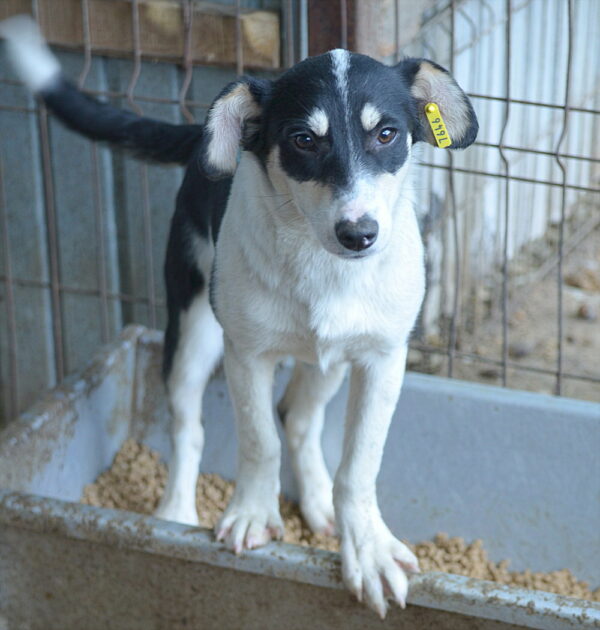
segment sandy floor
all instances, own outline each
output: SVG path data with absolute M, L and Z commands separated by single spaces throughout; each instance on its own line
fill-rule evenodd
M 592 232 L 565 258 L 563 292 L 564 308 L 563 331 L 563 373 L 600 378 L 600 241 L 600 227 Z M 519 366 L 528 366 L 549 370 L 556 370 L 558 356 L 558 303 L 557 270 L 554 266 L 544 278 L 519 273 L 519 263 L 515 262 L 510 284 L 508 335 L 509 361 Z M 460 351 L 495 360 L 502 359 L 502 318 L 499 295 L 490 296 L 489 311 L 475 327 L 463 321 L 459 322 L 458 347 Z M 456 358 L 454 372 L 456 378 L 501 385 L 501 367 L 470 359 Z M 536 373 L 514 367 L 507 370 L 508 387 L 546 393 L 555 393 L 556 376 Z M 600 383 L 564 377 L 561 394 L 571 397 L 600 402 Z M 410 368 L 414 370 L 446 375 L 448 366 L 446 357 L 412 351 L 409 361 Z M 443 340 L 430 338 L 426 341 L 441 348 L 447 347 Z M 537 268 L 529 261 L 521 261 L 521 269 Z

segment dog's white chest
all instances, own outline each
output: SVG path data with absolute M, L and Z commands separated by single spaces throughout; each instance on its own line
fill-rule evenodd
M 297 305 L 293 312 L 304 312 L 306 319 L 296 323 L 305 342 L 304 352 L 307 359 L 319 364 L 323 370 L 331 364 L 355 359 L 371 352 L 385 352 L 393 345 L 404 342 L 409 332 L 420 301 L 420 290 L 413 290 L 420 285 L 420 269 L 416 270 L 415 280 L 402 278 L 403 274 L 393 274 L 383 265 L 367 264 L 363 261 L 350 264 L 346 272 L 338 273 L 330 266 L 327 272 L 311 273 L 305 281 L 299 283 L 291 293 L 296 295 Z M 403 280 L 407 286 L 402 285 Z
M 306 345 L 305 351 L 312 362 L 319 364 L 324 372 L 330 364 L 348 360 L 357 349 L 363 339 L 371 334 L 370 325 L 373 319 L 365 304 L 355 299 L 350 299 L 346 296 L 323 295 L 312 302 L 307 310 L 308 314 L 305 333 Z
M 397 217 L 385 252 L 351 261 L 328 253 L 312 232 L 312 228 L 297 212 L 286 220 L 264 207 L 265 198 L 247 194 L 249 186 L 245 172 L 254 173 L 258 182 L 262 181 L 249 161 L 236 177 L 218 240 L 213 278 L 213 294 L 217 317 L 229 339 L 246 352 L 255 355 L 266 353 L 283 355 L 290 354 L 302 360 L 326 366 L 337 362 L 360 360 L 368 353 L 384 353 L 405 342 L 419 309 L 424 289 L 422 244 L 410 204 L 396 208 Z

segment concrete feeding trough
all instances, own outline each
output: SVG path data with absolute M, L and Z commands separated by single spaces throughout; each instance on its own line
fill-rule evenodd
M 77 504 L 84 486 L 109 466 L 122 441 L 131 436 L 168 455 L 168 417 L 159 374 L 161 334 L 138 327 L 129 327 L 117 342 L 102 351 L 83 372 L 67 380 L 0 435 L 0 628 L 172 629 L 187 628 L 447 628 L 530 628 L 551 629 L 600 627 L 600 604 L 441 573 L 423 574 L 412 579 L 407 610 L 393 608 L 384 622 L 352 599 L 340 583 L 338 554 L 275 543 L 237 558 L 214 542 L 210 532 L 121 511 Z M 548 571 L 567 567 L 594 586 L 600 582 L 600 456 L 600 405 L 413 374 L 408 375 L 388 440 L 379 482 L 379 497 L 385 519 L 396 534 L 413 541 L 425 540 L 441 530 L 469 539 L 483 538 L 492 559 L 511 558 L 511 568 Z M 231 410 L 223 377 L 216 376 L 205 399 L 206 451 L 201 468 L 233 478 L 236 448 Z M 323 440 L 330 468 L 339 461 L 346 388 L 331 402 Z M 284 492 L 293 497 L 295 490 L 285 453 L 281 481 Z M 276 394 L 281 392 L 288 372 L 284 369 L 277 375 Z

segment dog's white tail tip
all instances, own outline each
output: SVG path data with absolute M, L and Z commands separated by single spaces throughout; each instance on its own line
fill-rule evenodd
M 31 91 L 38 92 L 50 86 L 60 74 L 60 65 L 57 59 L 48 47 L 36 22 L 29 15 L 17 15 L 0 22 L 0 37 L 5 38 L 8 55 L 17 73 Z

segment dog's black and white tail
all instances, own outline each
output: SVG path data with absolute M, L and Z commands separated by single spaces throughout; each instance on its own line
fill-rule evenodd
M 19 15 L 0 23 L 0 36 L 5 37 L 8 54 L 17 72 L 28 88 L 45 102 L 48 108 L 68 127 L 93 140 L 106 142 L 131 150 L 137 157 L 157 162 L 187 164 L 203 133 L 203 125 L 178 125 L 166 123 L 147 118 L 119 109 L 90 97 L 79 90 L 62 75 L 60 64 L 46 44 L 36 23 L 27 16 Z

